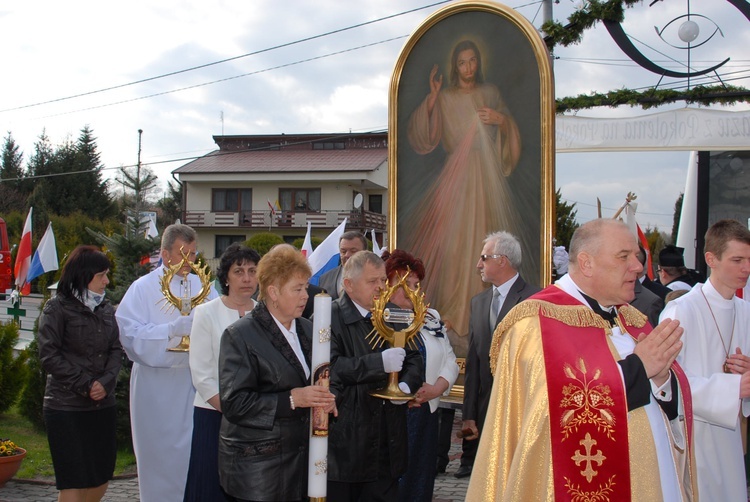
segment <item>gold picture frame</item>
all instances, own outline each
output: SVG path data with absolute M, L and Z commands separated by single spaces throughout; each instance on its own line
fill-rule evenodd
M 439 311 L 450 328 L 457 356 L 462 357 L 466 346 L 470 298 L 485 288 L 475 271 L 484 236 L 494 231 L 506 230 L 517 236 L 522 244 L 523 262 L 520 272 L 526 281 L 541 286 L 549 284 L 552 272 L 552 240 L 554 228 L 554 93 L 553 72 L 549 54 L 539 34 L 523 16 L 506 6 L 492 2 L 469 1 L 452 4 L 435 12 L 418 27 L 405 44 L 394 68 L 389 91 L 389 248 L 405 249 L 425 261 L 427 272 L 424 282 L 428 302 Z M 417 145 L 420 137 L 433 142 L 432 131 L 419 130 L 418 109 L 429 105 L 430 81 L 442 78 L 441 89 L 449 89 L 454 72 L 450 65 L 466 40 L 473 42 L 472 51 L 480 53 L 484 92 L 488 96 L 499 95 L 500 125 L 495 126 L 494 145 L 501 143 L 494 158 L 504 160 L 492 169 L 466 164 L 465 172 L 456 153 L 460 147 L 468 152 L 463 159 L 470 158 L 472 148 L 483 148 L 472 143 L 459 147 L 460 134 L 451 140 L 447 126 L 443 129 L 441 141 L 433 150 Z M 517 130 L 515 144 L 520 145 L 520 155 L 506 154 L 505 149 L 513 148 L 513 139 L 498 141 L 514 120 Z M 460 114 L 448 117 L 449 107 L 440 108 L 446 124 L 462 124 Z M 476 126 L 482 134 L 492 139 L 493 129 L 485 124 Z M 428 123 L 435 117 L 428 113 Z

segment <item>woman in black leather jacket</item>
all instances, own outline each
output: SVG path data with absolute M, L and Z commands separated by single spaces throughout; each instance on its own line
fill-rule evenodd
M 310 385 L 311 343 L 312 323 L 301 317 L 307 301 L 307 282 L 311 275 L 310 267 L 301 252 L 289 245 L 282 244 L 274 247 L 258 262 L 259 302 L 251 313 L 229 326 L 222 335 L 219 360 L 219 382 L 220 402 L 223 413 L 219 443 L 219 478 L 225 493 L 238 501 L 297 501 L 306 500 L 310 407 L 321 407 L 328 412 L 335 412 L 335 398 L 326 387 Z
M 110 265 L 108 258 L 94 246 L 78 246 L 69 256 L 62 270 L 56 296 L 46 303 L 39 321 L 38 340 L 40 360 L 47 375 L 43 411 L 59 496 L 58 501 L 98 501 L 103 497 L 114 470 L 116 455 L 115 430 L 116 415 L 114 390 L 122 359 L 118 328 L 114 318 L 114 309 L 104 297 Z

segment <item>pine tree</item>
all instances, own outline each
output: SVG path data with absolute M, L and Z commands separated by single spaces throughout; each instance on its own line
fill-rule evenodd
M 116 215 L 116 207 L 109 194 L 107 183 L 102 176 L 103 169 L 91 129 L 85 126 L 75 144 L 69 138 L 55 149 L 51 147 L 49 140 L 44 133 L 40 137 L 29 165 L 29 170 L 35 176 L 39 176 L 30 202 L 41 215 L 56 215 L 65 216 L 79 211 L 85 214 L 96 215 L 100 220 Z
M 7 184 L 20 191 L 22 190 L 25 174 L 23 167 L 23 154 L 9 131 L 3 145 L 2 154 L 2 158 L 0 166 L 0 177 L 3 180 L 14 180 L 12 181 L 3 181 L 3 184 Z
M 5 214 L 12 211 L 17 211 L 21 212 L 25 211 L 28 193 L 26 191 L 30 181 L 25 179 L 25 172 L 23 168 L 23 155 L 9 131 L 3 146 L 0 163 L 0 213 Z
M 114 303 L 118 303 L 134 280 L 150 271 L 148 263 L 141 264 L 142 259 L 148 256 L 159 247 L 159 240 L 145 236 L 149 223 L 141 220 L 141 214 L 146 194 L 153 190 L 156 184 L 157 178 L 150 170 L 141 168 L 139 148 L 139 159 L 136 169 L 120 168 L 121 178 L 120 183 L 134 192 L 132 198 L 123 197 L 125 206 L 126 223 L 123 235 L 116 234 L 108 236 L 100 232 L 89 231 L 114 254 L 115 264 L 114 280 L 116 287 L 110 297 Z
M 679 227 L 684 196 L 681 192 L 680 194 L 676 201 L 675 200 L 673 219 L 673 223 L 671 235 L 671 242 L 676 243 L 677 239 L 677 235 Z
M 570 241 L 574 232 L 580 225 L 576 222 L 577 211 L 575 202 L 570 204 L 562 200 L 561 191 L 559 188 L 556 192 L 556 246 L 564 246 L 566 250 L 569 250 Z
M 163 228 L 174 223 L 177 219 L 181 218 L 182 210 L 183 184 L 174 184 L 168 181 L 167 188 L 168 194 L 162 199 L 158 201 L 156 205 L 161 211 L 161 215 L 158 222 L 158 227 Z

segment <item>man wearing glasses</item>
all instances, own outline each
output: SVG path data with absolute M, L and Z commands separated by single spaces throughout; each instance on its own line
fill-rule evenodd
M 482 428 L 488 407 L 493 380 L 489 365 L 489 350 L 495 328 L 511 308 L 540 290 L 538 287 L 526 283 L 517 271 L 521 268 L 522 256 L 521 247 L 517 238 L 510 233 L 501 231 L 490 234 L 485 239 L 483 249 L 476 266 L 483 282 L 488 283 L 492 286 L 472 298 L 471 303 L 469 326 L 469 345 L 466 357 L 462 429 L 464 433 L 460 466 L 455 474 L 456 478 L 464 478 L 471 474 Z

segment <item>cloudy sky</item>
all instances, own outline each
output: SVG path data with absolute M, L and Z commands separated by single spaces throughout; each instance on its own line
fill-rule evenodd
M 126 2 L 29 0 L 0 5 L 0 39 L 4 65 L 0 97 L 0 131 L 12 134 L 27 160 L 43 130 L 55 145 L 77 136 L 85 124 L 93 129 L 108 176 L 137 161 L 138 129 L 143 129 L 142 158 L 166 184 L 175 168 L 216 148 L 211 135 L 334 132 L 385 130 L 387 123 L 388 88 L 394 64 L 408 36 L 434 11 L 450 3 L 425 0 L 254 0 L 250 2 L 210 0 L 170 0 Z M 566 200 L 577 203 L 579 221 L 586 221 L 596 216 L 596 197 L 601 199 L 605 215 L 612 214 L 630 190 L 638 194 L 640 224 L 671 230 L 673 203 L 684 188 L 689 152 L 652 153 L 558 154 L 556 182 Z M 586 32 L 582 44 L 556 50 L 555 83 L 557 97 L 656 85 L 660 78 L 629 61 L 601 26 Z M 732 60 L 720 71 L 729 84 L 750 87 L 750 32 L 746 19 L 726 0 L 692 0 L 691 14 L 698 14 L 703 38 L 718 25 L 722 32 L 690 54 L 693 68 L 702 69 L 728 57 Z M 670 47 L 655 34 L 673 19 L 687 13 L 688 0 L 647 1 L 627 11 L 623 26 L 642 52 L 665 67 L 684 71 L 688 53 Z M 542 21 L 541 2 L 528 0 L 506 1 L 538 28 Z M 606 108 L 579 112 L 582 117 L 623 117 L 646 113 L 634 108 Z M 582 4 L 581 0 L 558 0 L 552 16 L 562 22 Z M 678 44 L 675 29 L 664 31 L 664 40 Z M 666 78 L 659 85 L 670 88 L 682 83 Z M 748 110 L 747 104 L 729 109 Z

